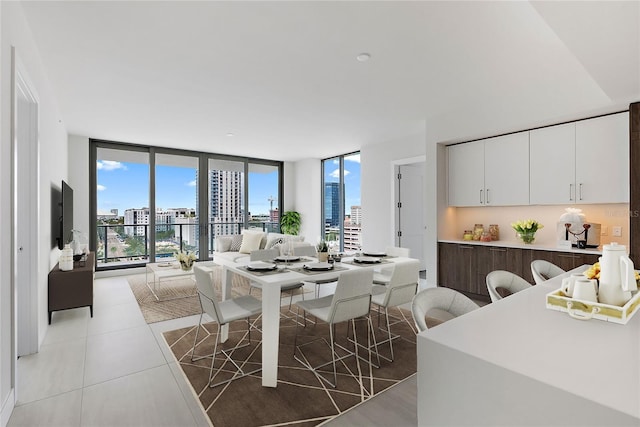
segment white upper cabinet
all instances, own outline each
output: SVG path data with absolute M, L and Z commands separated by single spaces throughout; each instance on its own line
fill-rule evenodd
M 473 142 L 448 147 L 449 166 L 448 171 L 449 182 L 448 180 L 449 205 L 454 206 L 484 206 L 484 142 Z
M 625 112 L 576 122 L 576 162 L 575 171 L 577 191 L 576 196 L 576 203 L 629 203 L 629 114 Z
M 515 134 L 493 138 L 481 141 L 456 145 L 448 147 L 449 157 L 449 206 L 500 206 L 529 204 L 529 164 L 528 160 L 529 146 L 528 131 Z
M 569 123 L 530 131 L 530 204 L 562 204 L 575 203 L 575 123 Z
M 606 203 L 629 203 L 629 155 L 628 112 L 611 115 L 530 131 L 530 204 L 583 204 Z
M 529 205 L 529 132 L 523 132 L 518 133 L 489 139 L 485 141 L 484 172 L 485 196 L 485 206 Z

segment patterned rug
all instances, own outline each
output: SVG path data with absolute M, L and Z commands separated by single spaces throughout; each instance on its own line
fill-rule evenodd
M 146 274 L 139 274 L 127 277 L 131 289 L 139 305 L 146 323 L 153 323 L 198 314 L 202 311 L 196 292 L 195 282 L 193 278 L 180 278 L 173 280 L 163 281 L 161 286 L 155 292 L 162 301 L 156 300 L 146 283 Z M 232 295 L 235 296 L 247 294 L 249 287 L 249 282 L 245 278 L 234 275 L 232 282 Z M 222 267 L 214 267 L 214 281 L 219 293 L 221 280 Z M 260 296 L 260 290 L 252 290 L 253 295 Z
M 278 377 L 278 386 L 274 388 L 261 387 L 260 372 L 212 389 L 208 387 L 210 358 L 191 362 L 191 352 L 197 326 L 166 332 L 164 336 L 193 391 L 214 427 L 233 426 L 257 426 L 274 425 L 313 426 L 333 418 L 354 406 L 368 399 L 416 372 L 416 334 L 406 321 L 391 327 L 393 332 L 402 336 L 393 342 L 395 359 L 392 363 L 381 359 L 380 368 L 374 368 L 361 361 L 359 369 L 353 357 L 338 363 L 338 383 L 335 389 L 318 379 L 315 374 L 293 359 L 293 346 L 296 322 L 281 318 Z M 249 359 L 247 366 L 259 367 L 261 359 L 260 332 L 252 332 L 252 345 L 234 352 L 234 359 L 241 360 Z M 213 323 L 204 324 L 199 334 L 199 341 L 195 351 L 196 355 L 208 354 L 212 352 L 217 326 Z M 309 342 L 318 337 L 328 337 L 328 327 L 323 323 L 313 324 L 309 322 L 306 328 L 298 327 L 298 343 Z M 304 353 L 307 357 L 330 361 L 330 350 L 320 343 L 307 346 Z M 230 324 L 230 338 L 224 347 L 235 345 L 246 328 L 246 321 L 240 321 Z M 336 326 L 336 335 L 344 347 L 353 347 L 346 339 L 346 323 Z M 366 342 L 366 322 L 356 322 L 360 342 Z M 393 310 L 393 315 L 405 318 L 412 322 L 411 314 L 405 310 Z M 372 319 L 378 340 L 385 337 L 376 327 L 377 317 L 372 313 Z M 389 346 L 385 344 L 380 346 L 380 353 L 389 357 Z M 216 380 L 233 374 L 223 371 Z M 326 375 L 332 375 L 330 364 Z M 290 314 L 283 307 L 283 313 Z

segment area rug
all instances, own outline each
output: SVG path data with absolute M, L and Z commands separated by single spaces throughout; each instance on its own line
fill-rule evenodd
M 156 299 L 146 284 L 146 274 L 139 274 L 126 277 L 147 324 L 149 324 L 202 313 L 198 297 L 196 295 L 196 286 L 193 278 L 180 278 L 173 280 L 163 281 L 156 293 L 162 301 Z M 249 279 L 233 274 L 232 279 L 232 297 L 249 294 Z M 213 269 L 214 282 L 219 296 L 221 288 L 222 267 L 216 265 Z M 260 299 L 261 289 L 253 289 L 250 293 Z M 310 289 L 305 293 L 312 293 Z M 283 299 L 283 303 L 288 300 Z
M 197 326 L 166 332 L 164 337 L 194 393 L 214 427 L 235 426 L 263 426 L 272 425 L 313 426 L 331 419 L 399 382 L 416 372 L 416 335 L 409 323 L 403 322 L 392 327 L 394 333 L 402 336 L 393 342 L 395 359 L 392 363 L 381 359 L 380 368 L 372 368 L 368 363 L 360 362 L 360 373 L 353 357 L 338 363 L 338 383 L 335 389 L 329 386 L 293 358 L 293 347 L 296 324 L 292 319 L 281 319 L 278 378 L 277 388 L 262 388 L 260 373 L 242 378 L 215 388 L 208 388 L 210 358 L 191 362 L 191 352 Z M 259 367 L 261 359 L 260 332 L 252 332 L 252 345 L 235 352 L 233 357 L 239 361 L 249 358 L 246 368 Z M 217 328 L 213 322 L 203 325 L 199 335 L 199 342 L 195 350 L 196 355 L 211 354 Z M 299 327 L 298 343 L 307 342 L 321 336 L 328 338 L 328 327 L 324 323 L 313 324 L 309 322 L 305 328 Z M 306 346 L 305 353 L 309 358 L 330 360 L 330 350 L 320 343 Z M 246 321 L 231 323 L 229 339 L 225 347 L 235 345 L 246 330 Z M 336 335 L 343 345 L 350 346 L 346 336 L 346 323 L 336 326 Z M 357 328 L 360 342 L 366 342 L 366 324 L 360 321 Z M 393 310 L 393 314 L 411 320 L 411 313 L 405 310 Z M 380 353 L 389 357 L 389 346 L 385 344 L 380 346 Z M 216 380 L 227 378 L 233 373 L 222 371 Z M 386 336 L 377 330 L 376 335 L 380 341 Z M 325 373 L 332 376 L 330 364 Z M 376 316 L 372 314 L 375 330 Z

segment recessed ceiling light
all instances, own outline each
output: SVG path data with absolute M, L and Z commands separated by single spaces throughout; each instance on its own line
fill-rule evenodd
M 368 61 L 371 57 L 372 56 L 368 53 L 361 53 L 356 56 L 356 59 L 360 62 L 364 62 Z
M 232 137 L 235 135 L 232 133 L 227 133 L 226 136 L 228 137 Z

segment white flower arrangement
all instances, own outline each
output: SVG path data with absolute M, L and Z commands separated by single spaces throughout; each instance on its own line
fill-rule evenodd
M 174 254 L 175 259 L 179 262 L 183 270 L 190 270 L 197 258 L 194 252 L 185 252 L 181 251 Z

